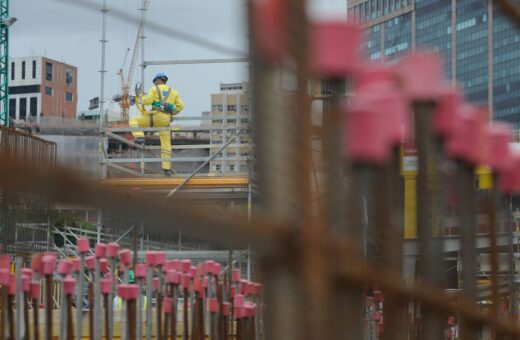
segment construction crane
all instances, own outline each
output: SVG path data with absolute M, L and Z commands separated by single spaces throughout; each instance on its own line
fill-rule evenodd
M 9 126 L 8 93 L 8 60 L 9 28 L 17 19 L 9 16 L 9 0 L 0 0 L 0 126 Z
M 121 93 L 119 97 L 120 101 L 121 113 L 121 119 L 124 123 L 129 121 L 129 113 L 130 103 L 129 90 L 132 82 L 136 64 L 138 52 L 141 47 L 141 37 L 144 31 L 144 27 L 146 20 L 147 11 L 149 7 L 150 0 L 145 0 L 143 5 L 141 18 L 140 16 L 138 29 L 134 46 L 131 56 L 131 60 L 127 74 L 126 80 L 123 70 L 123 66 L 118 73 L 121 79 Z M 126 62 L 126 56 L 125 59 Z

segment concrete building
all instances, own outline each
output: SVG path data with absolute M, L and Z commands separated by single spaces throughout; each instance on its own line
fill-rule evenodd
M 447 75 L 450 79 L 456 79 L 464 89 L 469 101 L 481 104 L 487 104 L 495 119 L 509 122 L 520 129 L 520 97 L 518 93 L 520 86 L 520 32 L 510 20 L 503 14 L 496 1 L 486 0 L 350 0 L 348 4 L 348 11 L 351 16 L 364 25 L 366 37 L 365 46 L 369 59 L 373 61 L 383 61 L 388 64 L 396 63 L 405 53 L 416 48 L 425 47 L 437 52 L 444 58 Z
M 9 117 L 18 120 L 40 122 L 41 117 L 51 117 L 76 118 L 77 102 L 77 68 L 73 66 L 43 57 L 23 57 L 9 59 Z
M 216 152 L 221 146 L 238 133 L 242 133 L 240 137 L 227 148 L 223 150 L 222 156 L 225 160 L 217 160 L 210 162 L 210 171 L 217 173 L 247 173 L 247 157 L 249 157 L 251 150 L 250 143 L 250 136 L 248 132 L 251 118 L 249 107 L 249 86 L 247 82 L 239 83 L 220 83 L 220 92 L 211 96 L 211 127 L 210 143 L 212 153 Z

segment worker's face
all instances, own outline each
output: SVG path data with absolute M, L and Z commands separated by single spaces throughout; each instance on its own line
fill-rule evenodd
M 155 80 L 154 83 L 156 85 L 160 85 L 165 83 L 159 78 Z

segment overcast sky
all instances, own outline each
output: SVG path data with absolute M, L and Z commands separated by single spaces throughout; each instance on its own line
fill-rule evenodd
M 76 0 L 15 0 L 10 3 L 10 14 L 19 19 L 10 30 L 10 57 L 31 56 L 46 56 L 78 67 L 78 111 L 87 109 L 89 99 L 99 95 L 101 49 L 99 41 L 101 37 L 101 13 L 96 9 L 89 10 L 66 4 Z M 247 36 L 245 16 L 247 0 L 151 0 L 148 21 L 195 35 L 238 51 L 247 51 Z M 210 94 L 218 92 L 220 82 L 234 82 L 248 79 L 247 64 L 226 64 L 149 66 L 145 72 L 146 89 L 151 85 L 151 79 L 156 71 L 165 71 L 169 76 L 172 84 L 179 92 L 185 102 L 185 114 L 197 115 L 210 109 Z M 137 28 L 137 23 L 124 17 L 137 16 L 140 0 L 107 0 L 108 6 L 119 10 L 123 15 L 120 19 L 109 15 L 107 22 L 106 83 L 105 97 L 110 98 L 119 92 L 120 82 L 117 73 L 124 61 L 127 48 L 134 44 Z M 236 57 L 231 53 L 221 53 L 179 40 L 157 31 L 147 30 L 145 44 L 145 60 L 157 60 L 221 58 Z M 311 0 L 309 12 L 315 18 L 346 17 L 346 0 Z M 140 80 L 140 69 L 135 72 L 134 80 Z M 129 56 L 125 68 L 128 73 Z M 101 5 L 101 0 L 94 0 L 97 4 Z

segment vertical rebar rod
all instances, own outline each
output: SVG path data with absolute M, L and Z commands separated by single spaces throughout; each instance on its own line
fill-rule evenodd
M 23 258 L 20 256 L 16 256 L 16 271 L 15 275 L 16 281 L 16 324 L 15 332 L 16 340 L 22 340 L 24 330 L 23 329 L 23 323 L 24 325 L 23 318 L 24 317 L 23 310 L 23 301 L 22 278 L 22 266 Z
M 148 268 L 146 279 L 146 296 L 147 300 L 146 307 L 146 340 L 151 340 L 152 332 L 152 285 L 153 273 L 153 269 L 150 265 Z
M 439 142 L 435 137 L 431 128 L 432 124 L 432 117 L 435 107 L 434 103 L 416 103 L 414 107 L 415 121 L 415 132 L 418 154 L 417 198 L 417 225 L 420 248 L 420 264 L 419 271 L 422 279 L 435 285 L 442 287 L 443 259 L 442 242 L 432 236 L 441 236 L 442 221 L 440 218 L 444 215 L 440 183 L 440 169 L 443 165 Z M 435 312 L 425 308 L 421 310 L 422 316 L 422 339 L 429 340 L 436 340 L 444 337 L 444 317 Z
M 142 278 L 137 278 L 138 286 L 138 292 L 139 292 L 137 300 L 137 338 L 141 340 L 143 339 L 142 328 L 143 318 L 142 314 L 143 308 L 143 300 L 142 293 L 143 285 Z
M 45 311 L 45 340 L 52 340 L 52 327 L 53 303 L 52 299 L 53 291 L 53 284 L 52 275 L 45 275 L 45 307 L 44 305 Z
M 103 318 L 102 311 L 102 306 L 100 286 L 101 279 L 100 264 L 100 259 L 96 257 L 95 262 L 95 269 L 94 292 L 94 308 L 95 312 L 94 323 L 94 340 L 102 340 L 102 331 L 103 327 L 102 318 Z
M 76 340 L 81 340 L 82 336 L 82 328 L 83 306 L 83 294 L 84 286 L 85 264 L 85 258 L 83 253 L 79 253 L 79 270 L 77 280 L 76 306 Z

